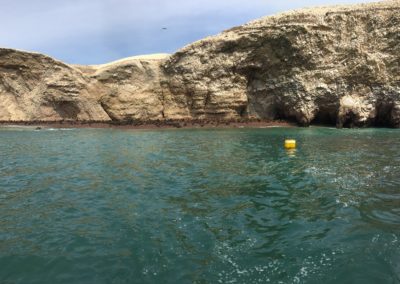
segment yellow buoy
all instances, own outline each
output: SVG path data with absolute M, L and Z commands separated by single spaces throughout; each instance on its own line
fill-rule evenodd
M 284 145 L 285 148 L 288 149 L 295 149 L 296 147 L 296 140 L 292 139 L 286 139 Z

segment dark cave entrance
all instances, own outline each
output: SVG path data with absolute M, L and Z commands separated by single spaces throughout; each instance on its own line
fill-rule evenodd
M 276 112 L 274 118 L 274 120 L 278 120 L 286 121 L 290 123 L 292 123 L 299 124 L 299 123 L 296 117 L 288 115 L 284 112 L 283 107 L 277 107 Z
M 64 119 L 71 119 L 76 120 L 78 115 L 80 112 L 80 110 L 76 102 L 70 101 L 58 101 L 53 103 L 54 110 Z
M 377 105 L 376 110 L 376 117 L 374 122 L 374 126 L 379 127 L 393 127 L 392 114 L 394 106 L 394 104 L 392 103 L 381 103 Z
M 320 110 L 313 119 L 310 124 L 314 125 L 331 126 L 335 126 L 337 122 L 337 111 L 334 112 L 326 110 Z
M 350 111 L 342 118 L 341 125 L 344 128 L 353 128 L 357 125 L 355 123 L 356 119 L 356 115 L 351 111 Z

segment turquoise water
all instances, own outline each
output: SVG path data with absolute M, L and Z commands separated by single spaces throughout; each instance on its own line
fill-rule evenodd
M 342 130 L 326 128 L 299 128 L 137 131 L 98 129 L 50 130 L 8 129 L 0 129 L 0 283 L 298 283 L 400 283 L 400 131 L 384 129 Z M 285 137 L 298 139 L 298 150 L 289 153 L 281 147 Z

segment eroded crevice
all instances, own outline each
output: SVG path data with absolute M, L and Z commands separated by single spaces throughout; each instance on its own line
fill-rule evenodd
M 338 110 L 336 109 L 328 109 L 320 108 L 313 118 L 310 123 L 312 125 L 317 125 L 334 126 L 337 124 L 338 114 Z
M 376 105 L 376 115 L 375 119 L 374 126 L 381 127 L 393 127 L 394 125 L 393 121 L 392 120 L 392 114 L 394 107 L 394 103 L 390 102 L 391 103 L 386 103 L 382 102 Z
M 299 122 L 295 115 L 288 115 L 287 113 L 282 106 L 276 106 L 275 110 L 275 114 L 273 118 L 273 120 L 281 120 L 286 121 L 290 123 L 300 124 L 299 123 Z
M 77 103 L 78 102 L 70 101 L 55 101 L 57 102 L 53 102 L 53 107 L 54 109 L 61 118 L 65 119 L 69 119 L 76 120 L 78 117 L 79 112 L 80 114 L 80 109 Z
M 204 109 L 206 109 L 209 104 L 211 100 L 211 93 L 209 92 L 207 92 L 204 100 Z
M 339 117 L 338 117 L 336 126 L 339 128 L 353 128 L 359 126 L 358 119 L 357 115 L 352 111 L 350 111 L 345 114 Z
M 162 83 L 160 83 L 161 91 L 161 97 L 159 98 L 161 102 L 162 107 L 161 111 L 161 115 L 164 120 L 165 118 L 165 108 L 166 110 L 165 101 L 165 96 Z
M 240 118 L 244 118 L 248 115 L 247 110 L 247 105 L 242 105 L 244 106 L 238 106 L 236 109 L 236 111 Z
M 100 105 L 101 107 L 104 111 L 109 117 L 112 121 L 117 121 L 120 119 L 118 118 L 114 115 L 113 114 L 109 109 L 109 108 L 104 102 L 100 102 Z

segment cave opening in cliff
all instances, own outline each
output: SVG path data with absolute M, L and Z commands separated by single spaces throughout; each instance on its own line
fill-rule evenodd
M 356 125 L 356 114 L 355 116 L 354 112 L 350 111 L 342 118 L 342 121 L 341 126 L 344 128 L 354 128 Z
M 244 118 L 247 114 L 247 105 L 242 105 L 244 106 L 240 106 L 236 108 L 236 111 L 238 115 L 242 118 Z
M 299 123 L 296 117 L 292 115 L 287 115 L 283 109 L 283 107 L 277 107 L 275 112 L 274 119 L 275 120 L 281 120 L 296 124 L 298 124 Z
M 331 111 L 327 110 L 320 110 L 315 116 L 313 120 L 312 120 L 310 124 L 313 125 L 326 125 L 331 126 L 336 125 L 337 117 L 337 116 L 336 112 Z
M 64 119 L 77 119 L 80 110 L 76 102 L 70 101 L 58 101 L 53 103 L 54 110 Z
M 394 107 L 394 103 L 381 103 L 377 105 L 376 110 L 376 117 L 374 122 L 374 126 L 379 127 L 391 127 L 393 126 L 392 117 L 392 112 Z

